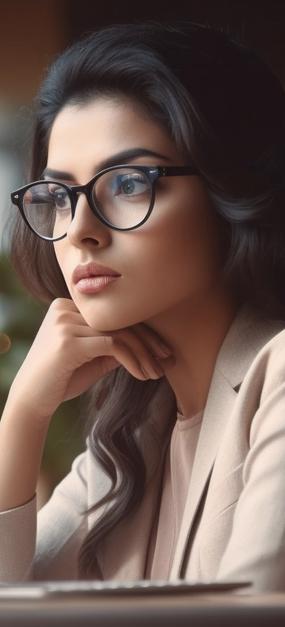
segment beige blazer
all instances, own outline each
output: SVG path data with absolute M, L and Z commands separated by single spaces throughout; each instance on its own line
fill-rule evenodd
M 252 581 L 250 591 L 285 590 L 285 338 L 284 323 L 263 320 L 244 306 L 236 317 L 224 341 L 218 356 L 208 395 L 180 532 L 175 552 L 170 578 L 174 580 L 182 577 L 192 582 L 223 581 Z M 107 492 L 110 482 L 88 450 L 77 457 L 69 474 L 58 486 L 49 502 L 38 515 L 38 529 L 36 547 L 36 503 L 34 498 L 30 503 L 0 515 L 0 576 L 2 581 L 17 581 L 21 579 L 77 579 L 77 556 L 79 547 L 87 531 L 102 511 L 87 517 L 83 512 Z M 144 498 L 138 510 L 117 526 L 102 543 L 97 555 L 98 565 L 98 578 L 128 580 L 144 578 L 149 540 L 157 509 L 163 468 L 163 449 L 166 445 L 163 424 L 163 398 L 158 397 L 153 405 L 151 420 L 138 436 L 147 462 L 148 480 Z M 161 439 L 158 447 L 152 431 L 154 425 Z

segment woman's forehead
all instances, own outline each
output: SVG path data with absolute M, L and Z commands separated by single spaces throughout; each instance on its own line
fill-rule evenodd
M 82 160 L 86 163 L 93 163 L 94 169 L 101 169 L 107 165 L 106 161 L 121 153 L 123 161 L 128 158 L 136 158 L 150 159 L 150 163 L 163 161 L 180 163 L 180 156 L 175 144 L 166 130 L 149 115 L 142 114 L 140 108 L 135 106 L 132 101 L 104 98 L 97 98 L 83 106 L 69 105 L 62 109 L 56 118 L 51 130 L 48 149 L 48 167 L 60 170 L 69 171 L 70 167 Z

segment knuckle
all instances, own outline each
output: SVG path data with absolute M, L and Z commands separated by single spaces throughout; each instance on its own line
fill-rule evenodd
M 54 310 L 57 311 L 61 309 L 64 302 L 64 299 L 62 298 L 57 298 L 53 300 L 50 306 L 50 310 Z
M 69 313 L 63 310 L 56 310 L 55 317 L 56 322 L 57 324 L 62 325 L 66 324 L 70 319 Z
M 61 325 L 56 331 L 56 343 L 58 347 L 59 348 L 63 350 L 67 348 L 67 347 L 71 345 L 72 337 L 73 339 L 72 328 L 68 325 Z

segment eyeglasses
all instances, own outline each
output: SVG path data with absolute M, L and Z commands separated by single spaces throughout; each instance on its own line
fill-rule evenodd
M 52 180 L 42 180 L 33 182 L 18 189 L 11 194 L 11 200 L 19 209 L 23 218 L 28 226 L 36 235 L 45 240 L 56 241 L 65 237 L 76 210 L 78 195 L 85 194 L 91 209 L 100 221 L 112 229 L 123 231 L 133 230 L 145 223 L 153 209 L 155 201 L 155 184 L 160 177 L 194 175 L 200 172 L 193 166 L 178 166 L 160 167 L 117 165 L 105 169 L 99 172 L 85 185 L 70 185 Z

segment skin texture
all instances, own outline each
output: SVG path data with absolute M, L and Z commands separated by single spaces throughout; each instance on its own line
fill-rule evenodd
M 180 411 L 185 415 L 192 415 L 204 407 L 211 377 L 218 351 L 235 314 L 237 305 L 229 287 L 225 285 L 222 277 L 223 249 L 219 224 L 201 177 L 197 176 L 168 177 L 157 185 L 156 203 L 148 221 L 136 230 L 125 232 L 115 231 L 102 224 L 92 212 L 84 195 L 79 196 L 75 215 L 65 239 L 54 243 L 56 256 L 73 301 L 88 326 L 103 334 L 143 323 L 171 347 L 175 360 L 164 365 L 164 372 L 175 394 Z M 132 160 L 132 164 L 151 165 L 184 165 L 183 160 L 165 130 L 149 117 L 138 104 L 124 98 L 114 99 L 100 97 L 84 105 L 68 105 L 58 115 L 51 130 L 47 168 L 69 174 L 57 177 L 67 183 L 84 184 L 100 169 L 100 163 L 120 151 L 138 147 L 158 152 L 165 157 L 144 156 Z M 72 282 L 72 273 L 76 266 L 92 261 L 100 263 L 120 273 L 121 277 L 97 294 L 81 294 Z

